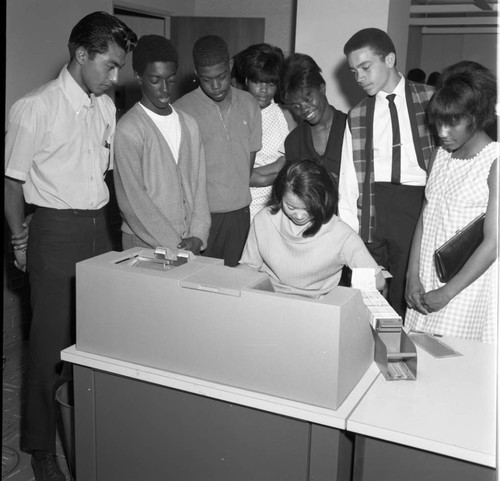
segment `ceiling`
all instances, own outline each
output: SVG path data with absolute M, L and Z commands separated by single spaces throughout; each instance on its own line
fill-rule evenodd
M 440 5 L 473 5 L 476 3 L 483 3 L 482 1 L 476 2 L 473 0 L 411 0 L 411 5 L 429 5 L 433 6 Z M 498 0 L 483 0 L 490 5 L 494 5 L 498 4 Z
M 498 34 L 498 0 L 411 0 L 410 26 L 422 27 L 422 34 L 454 34 L 458 33 L 465 34 Z

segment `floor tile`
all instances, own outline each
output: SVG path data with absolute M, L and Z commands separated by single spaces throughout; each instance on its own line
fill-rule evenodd
M 19 340 L 4 346 L 3 387 L 3 415 L 2 438 L 2 481 L 34 481 L 30 455 L 19 450 L 21 414 L 23 401 L 22 396 L 23 377 L 26 367 L 26 341 Z M 57 440 L 57 453 L 62 471 L 67 475 L 69 481 L 69 472 L 64 454 L 63 448 L 58 435 Z

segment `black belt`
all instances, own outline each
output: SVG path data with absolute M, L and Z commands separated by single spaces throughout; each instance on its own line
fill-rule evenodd
M 404 190 L 404 189 L 411 190 L 424 190 L 426 186 L 420 185 L 412 185 L 400 184 L 396 184 L 389 182 L 373 182 L 376 187 L 386 188 L 390 188 Z
M 104 214 L 104 207 L 96 210 L 78 209 L 58 209 L 50 208 L 46 207 L 36 206 L 36 210 L 46 211 L 54 214 L 58 214 L 70 216 L 83 217 L 97 217 Z

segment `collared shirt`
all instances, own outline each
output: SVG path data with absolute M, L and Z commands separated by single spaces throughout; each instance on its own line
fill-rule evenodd
M 57 209 L 98 209 L 106 205 L 109 199 L 109 193 L 103 177 L 112 166 L 112 147 L 115 128 L 115 106 L 107 94 L 97 97 L 92 94 L 88 96 L 72 77 L 65 65 L 57 78 L 17 101 L 10 110 L 5 151 L 5 175 L 23 182 L 23 192 L 26 203 Z
M 251 201 L 251 197 L 249 188 L 251 169 L 251 153 L 259 151 L 262 146 L 262 123 L 260 107 L 254 97 L 247 92 L 230 87 L 231 104 L 226 121 L 222 116 L 219 104 L 211 99 L 199 87 L 175 102 L 174 107 L 192 116 L 197 120 L 205 148 L 208 198 L 211 213 L 225 213 L 241 209 L 249 205 Z
M 400 81 L 392 93 L 380 91 L 376 94 L 373 131 L 373 154 L 374 176 L 375 182 L 390 182 L 392 166 L 392 127 L 387 97 L 391 93 L 397 94 L 394 100 L 397 109 L 401 139 L 401 183 L 405 185 L 424 186 L 426 182 L 426 172 L 419 166 L 413 140 L 409 115 L 406 102 L 405 87 L 406 78 L 402 77 Z M 345 129 L 342 153 L 342 159 L 339 180 L 339 214 L 343 221 L 347 223 L 358 233 L 359 226 L 357 202 L 359 195 L 359 186 L 353 160 L 352 136 L 349 127 Z
M 396 95 L 394 102 L 397 108 L 401 139 L 401 183 L 407 185 L 425 186 L 426 180 L 426 172 L 419 166 L 413 140 L 405 93 L 405 80 L 403 76 L 393 92 L 388 92 L 379 91 L 376 96 L 373 131 L 373 140 L 374 178 L 375 182 L 390 182 L 392 167 L 392 126 L 388 101 L 386 97 L 391 93 Z

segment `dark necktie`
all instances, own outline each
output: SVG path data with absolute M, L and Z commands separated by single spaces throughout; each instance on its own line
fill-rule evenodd
M 394 103 L 395 94 L 391 94 L 386 97 L 389 103 L 389 107 L 391 119 L 392 129 L 392 168 L 391 183 L 396 184 L 400 184 L 401 162 L 401 144 L 400 131 L 397 111 L 396 107 Z

